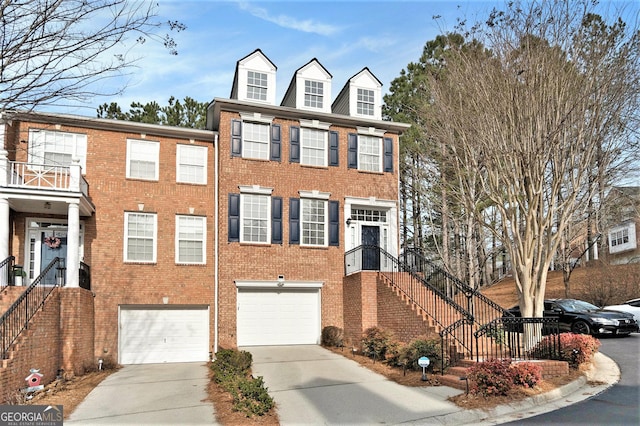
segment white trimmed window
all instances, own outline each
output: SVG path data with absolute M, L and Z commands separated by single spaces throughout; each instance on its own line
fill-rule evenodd
M 629 250 L 634 250 L 637 248 L 636 229 L 634 222 L 629 222 L 610 230 L 608 235 L 609 241 L 609 253 L 617 253 Z
M 29 157 L 28 162 L 34 164 L 56 166 L 70 166 L 74 157 L 79 158 L 83 173 L 86 167 L 87 136 L 84 134 L 36 129 L 31 129 L 29 132 Z
M 252 194 L 242 193 L 241 198 L 240 221 L 241 225 L 240 242 L 261 243 L 269 243 L 271 238 L 270 233 L 270 219 L 271 215 L 270 208 L 271 204 L 269 195 L 257 194 Z
M 309 199 L 301 198 L 301 245 L 312 246 L 327 246 L 327 232 L 328 220 L 327 209 L 327 201 L 322 199 Z
M 327 166 L 327 131 L 307 128 L 301 128 L 301 164 L 317 166 Z
M 253 71 L 248 71 L 247 78 L 247 98 L 259 100 L 264 101 L 267 99 L 267 74 Z
M 206 218 L 194 216 L 176 216 L 176 263 L 183 264 L 205 264 L 206 240 Z
M 382 139 L 374 136 L 360 135 L 358 137 L 358 168 L 361 170 L 378 172 L 382 172 Z
M 151 213 L 125 212 L 124 262 L 130 262 L 156 263 L 157 230 L 157 215 Z
M 374 100 L 375 99 L 373 90 L 362 89 L 358 88 L 357 91 L 357 114 L 362 115 L 374 116 Z
M 305 80 L 304 106 L 307 107 L 321 109 L 323 108 L 323 97 L 324 87 L 323 82 L 316 81 L 310 80 Z
M 248 122 L 243 122 L 243 132 L 242 157 L 249 158 L 269 160 L 269 144 L 270 140 L 269 136 L 270 130 L 270 126 L 267 124 Z
M 197 184 L 207 184 L 207 164 L 208 152 L 207 147 L 191 145 L 177 145 L 177 153 L 176 157 L 177 165 L 177 169 L 176 174 L 177 178 L 177 182 Z
M 127 139 L 127 153 L 126 178 L 132 178 L 148 180 L 159 180 L 159 142 Z

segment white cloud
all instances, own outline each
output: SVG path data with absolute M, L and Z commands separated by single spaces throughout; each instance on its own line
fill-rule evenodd
M 238 5 L 240 9 L 248 12 L 254 16 L 282 27 L 296 30 L 308 33 L 314 33 L 325 36 L 329 36 L 339 32 L 340 28 L 332 25 L 320 23 L 310 19 L 302 20 L 291 16 L 283 15 L 271 16 L 265 8 L 260 7 L 244 2 L 240 2 Z

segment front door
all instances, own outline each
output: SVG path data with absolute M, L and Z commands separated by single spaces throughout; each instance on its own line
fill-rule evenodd
M 40 256 L 41 260 L 40 265 L 40 272 L 44 271 L 51 262 L 57 257 L 61 258 L 61 262 L 55 267 L 48 271 L 44 279 L 43 283 L 49 285 L 55 285 L 58 277 L 64 274 L 64 270 L 59 268 L 64 268 L 65 264 L 67 249 L 67 237 L 66 232 L 57 231 L 53 232 L 49 231 L 41 231 L 41 239 Z
M 379 249 L 380 245 L 380 228 L 377 226 L 370 226 L 362 225 L 362 236 L 363 254 L 362 264 L 363 270 L 380 270 L 380 253 Z

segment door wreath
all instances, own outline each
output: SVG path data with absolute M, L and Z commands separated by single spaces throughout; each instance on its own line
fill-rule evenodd
M 51 249 L 56 249 L 60 246 L 61 242 L 60 238 L 53 236 L 49 236 L 44 239 L 44 243 Z

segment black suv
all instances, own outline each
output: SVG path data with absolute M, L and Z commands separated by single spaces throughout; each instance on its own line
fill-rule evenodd
M 638 332 L 639 327 L 632 314 L 624 312 L 604 310 L 596 306 L 584 301 L 573 299 L 550 299 L 544 301 L 544 312 L 543 316 L 546 318 L 558 318 L 560 331 L 565 332 L 569 331 L 574 333 L 585 334 L 613 334 L 622 336 L 626 336 L 633 332 Z M 521 317 L 519 306 L 516 306 L 508 310 L 513 316 Z

